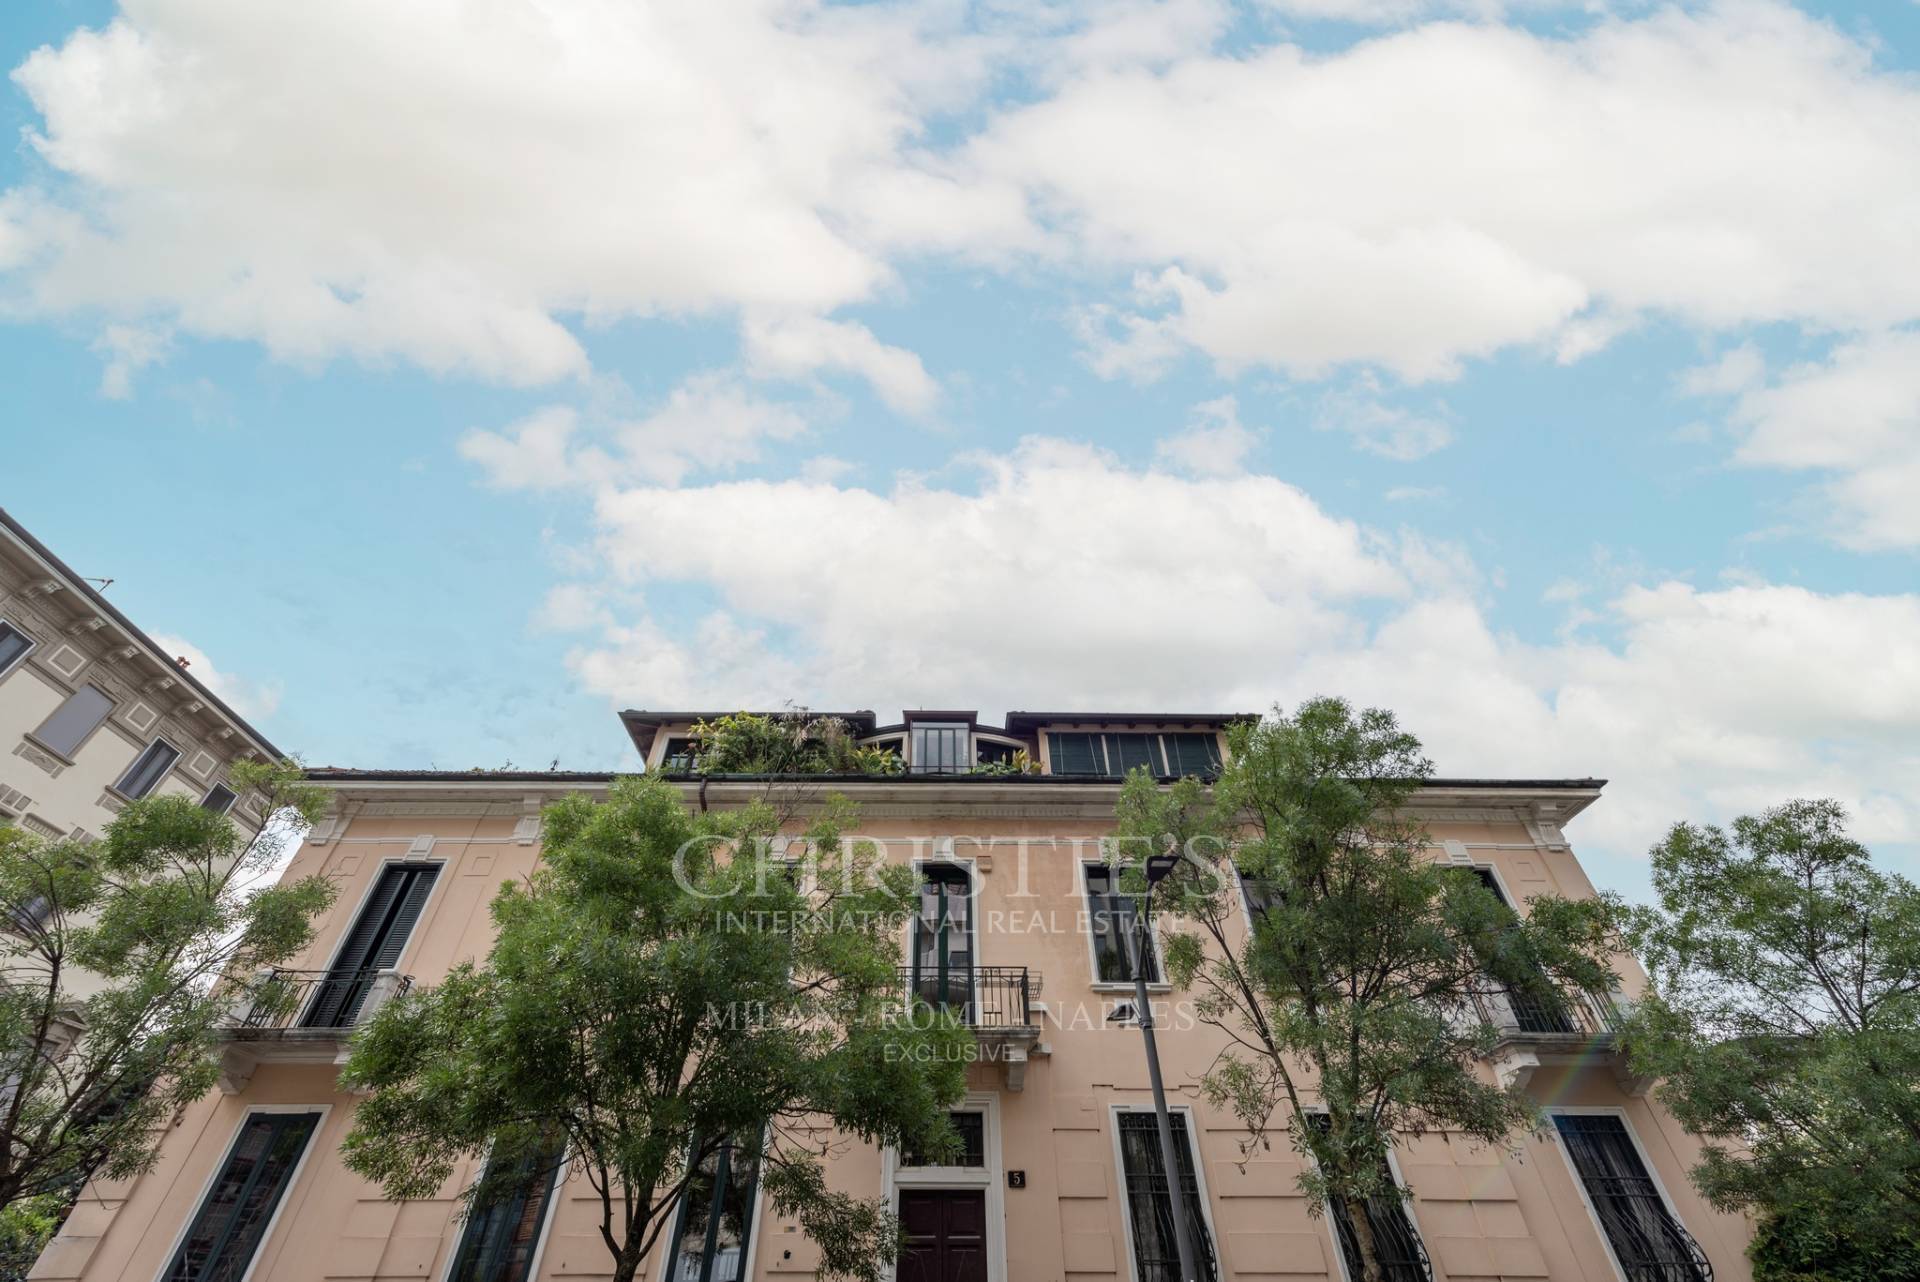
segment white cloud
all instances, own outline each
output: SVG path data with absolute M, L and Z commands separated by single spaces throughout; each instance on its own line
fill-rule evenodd
M 1087 300 L 1078 313 L 1096 369 L 1143 378 L 1193 348 L 1229 372 L 1266 365 L 1311 378 L 1359 362 L 1414 380 L 1453 377 L 1466 361 L 1521 344 L 1576 360 L 1649 312 L 1709 330 L 1777 320 L 1839 330 L 1893 326 L 1920 317 L 1920 264 L 1908 250 L 1920 209 L 1920 85 L 1876 65 L 1869 43 L 1769 0 L 1725 0 L 1541 34 L 1490 23 L 1431 22 L 1322 54 L 1289 44 L 1216 52 L 1233 14 L 1209 0 L 968 12 L 936 0 L 857 6 L 754 0 L 649 8 L 608 0 L 275 6 L 216 0 L 143 0 L 109 25 L 36 52 L 13 74 L 41 117 L 31 140 L 54 179 L 0 195 L 0 259 L 12 310 L 259 342 L 289 361 L 404 360 L 434 371 L 528 384 L 583 376 L 589 367 L 577 327 L 636 315 L 747 317 L 748 360 L 767 373 L 853 372 L 905 413 L 925 413 L 936 392 L 918 357 L 833 312 L 898 293 L 900 264 L 932 254 L 1024 276 L 1036 269 L 1139 278 L 1138 296 Z M 1396 0 L 1290 0 L 1297 7 L 1400 11 Z M 988 95 L 1018 75 L 1035 91 L 1009 108 Z M 1497 6 L 1466 1 L 1425 11 L 1489 13 Z
M 1835 794 L 1863 815 L 1862 831 L 1876 841 L 1920 839 L 1920 809 L 1906 784 L 1920 761 L 1920 661 L 1890 639 L 1920 634 L 1920 596 L 1827 594 L 1755 581 L 1706 590 L 1671 581 L 1629 582 L 1590 604 L 1577 589 L 1561 594 L 1586 624 L 1545 645 L 1496 632 L 1477 596 L 1484 588 L 1462 551 L 1341 521 L 1274 476 L 1188 477 L 1128 467 L 1097 448 L 1032 438 L 1008 454 L 964 456 L 965 474 L 944 485 L 905 477 L 886 490 L 801 480 L 605 490 L 596 501 L 593 557 L 606 579 L 580 578 L 574 600 L 612 615 L 569 656 L 582 685 L 618 703 L 660 707 L 774 705 L 793 698 L 819 706 L 977 706 L 989 715 L 1029 706 L 1256 708 L 1328 691 L 1399 710 L 1450 775 L 1602 775 L 1614 784 L 1576 836 L 1607 878 L 1638 881 L 1629 862 L 1677 818 L 1718 818 L 1797 794 Z M 698 584 L 718 605 L 693 619 L 617 604 L 653 587 Z
M 1385 491 L 1383 497 L 1390 502 L 1402 502 L 1419 501 L 1445 497 L 1446 490 L 1444 486 L 1395 486 Z
M 1824 360 L 1793 365 L 1768 382 L 1758 355 L 1742 347 L 1684 381 L 1687 391 L 1735 397 L 1728 417 L 1742 436 L 1733 458 L 1746 466 L 1826 473 L 1810 505 L 1814 523 L 1841 543 L 1861 549 L 1920 548 L 1920 378 L 1920 330 L 1903 329 L 1838 343 Z
M 788 317 L 775 320 L 760 318 L 749 320 L 742 329 L 749 371 L 764 376 L 798 378 L 823 369 L 853 373 L 867 380 L 884 403 L 902 413 L 921 416 L 931 412 L 939 396 L 938 384 L 927 374 L 919 357 L 910 351 L 880 342 L 866 326 L 852 322 L 838 322 L 816 317 Z
M 884 192 L 913 174 L 900 152 L 930 110 L 965 96 L 984 70 L 981 51 L 944 6 L 827 7 L 800 0 L 728 0 L 658 8 L 595 0 L 557 7 L 520 0 L 477 6 L 449 0 L 347 0 L 324 7 L 146 0 L 107 25 L 35 52 L 13 74 L 44 122 L 29 140 L 63 183 L 9 193 L 0 207 L 0 265 L 16 265 L 23 305 L 45 312 L 169 316 L 184 333 L 260 341 L 283 359 L 398 358 L 432 370 L 524 384 L 581 374 L 588 357 L 562 319 L 759 309 L 816 314 L 869 296 L 892 276 L 889 262 L 849 232 L 843 197 L 866 192 L 884 215 Z
M 188 659 L 188 672 L 244 718 L 258 720 L 271 716 L 277 709 L 282 697 L 282 684 L 278 681 L 259 681 L 218 669 L 203 650 L 181 637 L 157 632 L 152 638 L 167 655 Z
M 132 325 L 112 324 L 105 327 L 92 345 L 92 351 L 105 358 L 99 392 L 108 399 L 125 400 L 131 397 L 134 374 L 159 360 L 168 352 L 169 340 L 167 333 Z
M 1700 9 L 1664 8 L 1636 21 L 1602 17 L 1564 37 L 1487 24 L 1434 23 L 1317 55 L 1293 46 L 1185 57 L 1163 68 L 1087 69 L 1047 98 L 1000 115 L 964 152 L 972 179 L 1027 191 L 1035 232 L 1080 262 L 1148 272 L 1158 299 L 1106 317 L 1095 367 L 1124 369 L 1128 351 L 1164 363 L 1174 342 L 1201 350 L 1229 372 L 1257 364 L 1315 377 L 1347 362 L 1375 363 L 1411 380 L 1452 377 L 1467 358 L 1530 344 L 1577 358 L 1645 312 L 1710 329 L 1773 320 L 1849 329 L 1920 316 L 1920 262 L 1909 250 L 1920 211 L 1920 85 L 1876 66 L 1870 45 L 1781 4 L 1732 0 Z
M 1155 458 L 1162 464 L 1196 477 L 1228 477 L 1244 472 L 1247 455 L 1258 445 L 1260 434 L 1240 424 L 1236 398 L 1227 396 L 1196 405 L 1184 430 L 1155 443 Z
M 504 489 L 552 490 L 567 488 L 591 489 L 636 481 L 674 486 L 695 472 L 726 472 L 761 459 L 765 443 L 793 440 L 807 432 L 807 420 L 792 406 L 756 396 L 725 371 L 709 371 L 688 377 L 658 407 L 644 417 L 602 423 L 583 433 L 580 412 L 568 406 L 543 407 L 501 432 L 474 429 L 461 438 L 458 448 L 462 456 L 481 466 L 490 485 Z
M 1358 449 L 1397 461 L 1414 461 L 1442 449 L 1454 439 L 1451 427 L 1441 419 L 1384 403 L 1378 382 L 1364 376 L 1355 387 L 1328 393 L 1322 397 L 1314 420 L 1315 429 L 1338 431 L 1348 434 Z

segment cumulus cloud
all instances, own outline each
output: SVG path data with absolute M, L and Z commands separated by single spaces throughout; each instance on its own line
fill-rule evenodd
M 963 152 L 972 175 L 1028 192 L 1032 220 L 1086 262 L 1147 271 L 1150 298 L 1106 317 L 1097 362 L 1125 372 L 1185 344 L 1230 371 L 1261 364 L 1311 378 L 1347 363 L 1377 364 L 1409 380 L 1453 377 L 1467 359 L 1523 344 L 1579 356 L 1640 314 L 1655 313 L 1708 329 L 1769 320 L 1853 329 L 1920 315 L 1920 262 L 1908 251 L 1920 210 L 1920 86 L 1874 64 L 1870 45 L 1793 9 L 1756 0 L 1731 0 L 1701 9 L 1666 8 L 1637 19 L 1602 18 L 1559 35 L 1486 24 L 1429 23 L 1319 55 L 1285 43 L 1248 53 L 1198 53 L 1160 68 L 1087 69 L 1046 98 L 999 115 Z
M 1096 369 L 1144 378 L 1190 349 L 1230 372 L 1263 365 L 1308 378 L 1359 363 L 1414 381 L 1454 377 L 1468 360 L 1523 345 L 1577 360 L 1647 313 L 1710 329 L 1776 320 L 1838 330 L 1895 326 L 1920 316 L 1920 266 L 1908 249 L 1920 212 L 1920 86 L 1877 65 L 1868 40 L 1768 0 L 1730 0 L 1533 32 L 1488 22 L 1431 21 L 1321 54 L 1284 41 L 1221 52 L 1232 11 L 1209 0 L 967 13 L 931 0 L 854 7 L 765 0 L 654 7 L 590 0 L 558 10 L 526 0 L 267 7 L 224 0 L 145 0 L 106 26 L 33 53 L 13 74 L 40 117 L 30 139 L 52 180 L 0 195 L 0 265 L 18 309 L 254 341 L 295 362 L 351 357 L 524 384 L 581 376 L 589 367 L 577 327 L 628 316 L 740 316 L 748 361 L 780 377 L 852 372 L 905 413 L 925 413 L 935 390 L 917 356 L 833 312 L 899 292 L 901 264 L 930 254 L 1006 272 L 1093 270 L 1136 285 L 1081 309 Z M 1361 0 L 1289 0 L 1359 16 L 1408 9 Z M 1034 92 L 996 102 L 1010 76 L 1025 76 Z
M 798 378 L 822 369 L 845 372 L 863 377 L 883 401 L 898 412 L 919 416 L 932 411 L 940 390 L 915 353 L 880 342 L 866 326 L 852 322 L 838 322 L 816 317 L 788 317 L 777 320 L 753 318 L 742 329 L 748 369 L 764 376 Z
M 1920 394 L 1920 329 L 1899 329 L 1839 343 L 1821 360 L 1794 364 L 1768 380 L 1762 359 L 1749 347 L 1738 348 L 1685 377 L 1682 388 L 1695 394 L 1732 397 L 1729 419 L 1741 436 L 1733 458 L 1748 466 L 1824 474 L 1809 506 L 1814 524 L 1842 544 L 1866 550 L 1920 547 Z
M 1154 456 L 1162 464 L 1197 477 L 1221 477 L 1234 475 L 1244 470 L 1246 457 L 1259 443 L 1259 434 L 1240 423 L 1236 398 L 1229 396 L 1205 402 L 1195 407 L 1187 428 L 1156 443 Z
M 1356 386 L 1327 393 L 1321 400 L 1313 423 L 1317 430 L 1347 433 L 1357 449 L 1401 462 L 1418 460 L 1448 445 L 1454 437 L 1450 425 L 1439 417 L 1417 413 L 1384 401 L 1377 379 L 1363 378 Z
M 482 468 L 488 484 L 500 489 L 553 490 L 570 488 L 591 489 L 635 480 L 674 486 L 695 472 L 725 472 L 760 460 L 766 443 L 792 440 L 807 432 L 807 419 L 791 405 L 760 398 L 725 371 L 708 371 L 683 380 L 653 412 L 634 419 L 600 422 L 584 431 L 581 412 L 570 406 L 546 406 L 500 432 L 474 429 L 460 439 L 459 453 Z
M 1089 445 L 1034 437 L 1008 453 L 967 455 L 945 484 L 903 476 L 886 490 L 817 480 L 723 482 L 687 488 L 625 487 L 598 496 L 592 562 L 608 572 L 571 585 L 571 612 L 607 611 L 568 659 L 581 684 L 619 704 L 696 707 L 808 701 L 818 706 L 977 706 L 989 714 L 1038 705 L 1255 708 L 1329 691 L 1401 711 L 1448 774 L 1610 776 L 1615 786 L 1578 835 L 1599 860 L 1638 856 L 1666 824 L 1683 817 L 1718 817 L 1801 793 L 1831 793 L 1853 806 L 1876 841 L 1920 838 L 1920 811 L 1905 784 L 1920 760 L 1920 663 L 1888 639 L 1920 634 L 1920 596 L 1827 594 L 1757 580 L 1708 590 L 1674 580 L 1626 581 L 1599 601 L 1572 600 L 1584 624 L 1543 645 L 1496 630 L 1465 552 L 1337 519 L 1296 488 L 1271 475 L 1189 476 L 1132 467 Z M 716 603 L 688 618 L 613 604 L 653 588 L 698 584 Z
M 182 637 L 157 632 L 152 639 L 169 655 L 187 659 L 190 673 L 242 717 L 257 720 L 271 716 L 279 706 L 283 689 L 281 682 L 254 679 L 218 669 L 205 652 Z
M 928 112 L 966 92 L 985 70 L 973 42 L 938 6 L 824 7 L 798 0 L 732 0 L 658 8 L 598 0 L 568 5 L 353 1 L 321 8 L 211 0 L 152 0 L 32 55 L 12 73 L 42 120 L 29 141 L 61 183 L 9 193 L 0 211 L 0 266 L 13 265 L 24 305 L 44 311 L 167 315 L 189 334 L 256 340 L 288 360 L 402 359 L 436 371 L 533 384 L 582 373 L 588 357 L 565 321 L 752 308 L 812 315 L 867 297 L 893 273 L 888 261 L 847 233 L 841 193 L 891 191 L 907 172 L 901 150 Z

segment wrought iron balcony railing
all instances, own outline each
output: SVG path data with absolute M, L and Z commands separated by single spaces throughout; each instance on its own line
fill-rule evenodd
M 1032 984 L 1026 966 L 981 966 L 977 967 L 950 967 L 942 970 L 908 967 L 900 969 L 900 981 L 914 998 L 936 1009 L 954 1011 L 968 1026 L 981 1030 L 1027 1028 L 1033 1025 L 1031 1009 Z
M 1491 989 L 1474 995 L 1474 1012 L 1481 1021 L 1516 1039 L 1595 1041 L 1611 1037 L 1615 1030 L 1619 1013 L 1611 998 L 1603 995 L 1554 993 L 1545 995 L 1505 989 Z
M 294 970 L 276 968 L 263 971 L 238 987 L 230 1014 L 223 1026 L 230 1036 L 243 1040 L 263 1040 L 292 1036 L 322 1036 L 350 1029 L 370 1018 L 385 1002 L 410 990 L 413 977 L 391 970 Z

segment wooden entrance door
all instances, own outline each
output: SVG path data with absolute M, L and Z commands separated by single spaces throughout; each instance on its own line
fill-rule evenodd
M 898 1282 L 987 1282 L 985 1231 L 986 1219 L 984 1190 L 903 1190 L 900 1195 L 900 1216 L 906 1240 L 897 1271 Z

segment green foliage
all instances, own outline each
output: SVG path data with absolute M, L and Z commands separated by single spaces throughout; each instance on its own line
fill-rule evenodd
M 21 1282 L 57 1229 L 65 1202 L 60 1196 L 50 1194 L 27 1198 L 0 1207 L 0 1282 Z
M 542 869 L 525 885 L 506 884 L 492 904 L 498 937 L 485 964 L 459 967 L 443 982 L 386 1005 L 360 1034 L 342 1080 L 370 1092 L 343 1147 L 348 1165 L 399 1199 L 431 1195 L 465 1154 L 527 1152 L 543 1134 L 565 1133 L 575 1167 L 601 1196 L 601 1231 L 616 1282 L 629 1282 L 647 1246 L 675 1216 L 689 1159 L 731 1134 L 766 1135 L 761 1188 L 778 1213 L 795 1217 L 822 1247 L 828 1273 L 874 1279 L 897 1252 L 897 1228 L 883 1205 L 829 1189 L 822 1171 L 829 1126 L 869 1141 L 943 1147 L 955 1142 L 944 1112 L 962 1093 L 972 1035 L 945 1018 L 900 1019 L 896 937 L 903 905 L 915 901 L 911 869 L 884 865 L 873 847 L 841 840 L 856 812 L 841 798 L 826 799 L 804 833 L 822 875 L 795 879 L 763 856 L 781 818 L 764 803 L 740 811 L 693 813 L 672 784 L 650 777 L 617 781 L 604 804 L 574 796 L 546 812 Z
M 283 963 L 309 943 L 312 919 L 333 901 L 334 886 L 320 877 L 253 890 L 249 886 L 270 871 L 287 837 L 319 814 L 325 800 L 293 763 L 235 765 L 231 786 L 259 802 L 266 819 L 258 835 L 246 839 L 231 820 L 178 796 L 157 796 L 130 803 L 97 843 L 48 842 L 15 829 L 0 832 L 0 1081 L 19 1082 L 19 1090 L 0 1098 L 0 1204 L 12 1210 L 41 1198 L 70 1199 L 90 1177 L 123 1178 L 149 1168 L 168 1117 L 213 1086 L 215 1029 L 231 1000 L 213 989 L 219 977 Z
M 1523 1094 L 1483 1082 L 1476 1059 L 1492 1047 L 1495 1030 L 1471 1018 L 1474 996 L 1502 986 L 1551 999 L 1568 990 L 1605 991 L 1610 985 L 1606 906 L 1541 898 L 1520 918 L 1472 877 L 1427 858 L 1425 831 L 1401 815 L 1404 804 L 1431 772 L 1418 741 L 1382 709 L 1355 713 L 1339 699 L 1321 699 L 1229 731 L 1230 753 L 1212 792 L 1192 778 L 1161 788 L 1144 769 L 1127 778 L 1117 810 L 1116 852 L 1131 868 L 1124 884 L 1141 887 L 1138 866 L 1150 850 L 1182 853 L 1183 864 L 1155 893 L 1158 906 L 1192 926 L 1164 943 L 1168 978 L 1193 992 L 1196 1013 L 1232 1039 L 1202 1083 L 1205 1094 L 1247 1124 L 1249 1148 L 1266 1146 L 1276 1119 L 1306 1162 L 1299 1183 L 1317 1208 L 1334 1201 L 1349 1207 L 1369 1269 L 1377 1269 L 1360 1204 L 1372 1196 L 1404 1196 L 1389 1178 L 1386 1157 L 1394 1140 L 1439 1127 L 1494 1146 L 1537 1124 L 1538 1107 Z M 1275 903 L 1244 931 L 1237 873 L 1266 886 Z M 1300 1121 L 1309 1102 L 1328 1112 L 1324 1131 Z
M 1920 956 L 1920 887 L 1872 867 L 1868 850 L 1847 836 L 1845 811 L 1835 802 L 1800 800 L 1733 823 L 1731 831 L 1679 823 L 1651 852 L 1658 907 L 1627 911 L 1627 934 L 1649 970 L 1650 989 L 1626 1029 L 1635 1071 L 1662 1079 L 1660 1098 L 1686 1127 L 1711 1139 L 1692 1177 L 1703 1193 L 1721 1208 L 1752 1208 L 1777 1217 L 1754 1250 L 1765 1268 L 1793 1260 L 1823 1252 L 1816 1239 L 1830 1227 L 1840 1250 L 1867 1259 L 1911 1257 L 1920 1229 Z
M 1036 775 L 1041 773 L 1040 765 L 1030 757 L 1025 748 L 1017 748 L 1010 759 L 978 763 L 970 767 L 965 773 L 976 775 L 1009 776 Z
M 1873 1235 L 1864 1241 L 1848 1230 L 1851 1219 L 1830 1197 L 1816 1203 L 1791 1205 L 1767 1211 L 1760 1221 L 1749 1249 L 1756 1282 L 1920 1282 L 1920 1234 L 1911 1226 Z
M 702 774 L 785 775 L 894 775 L 902 772 L 905 764 L 897 754 L 878 747 L 861 747 L 843 719 L 813 716 L 801 710 L 777 716 L 741 712 L 694 724 L 691 735 L 700 745 L 696 768 Z

